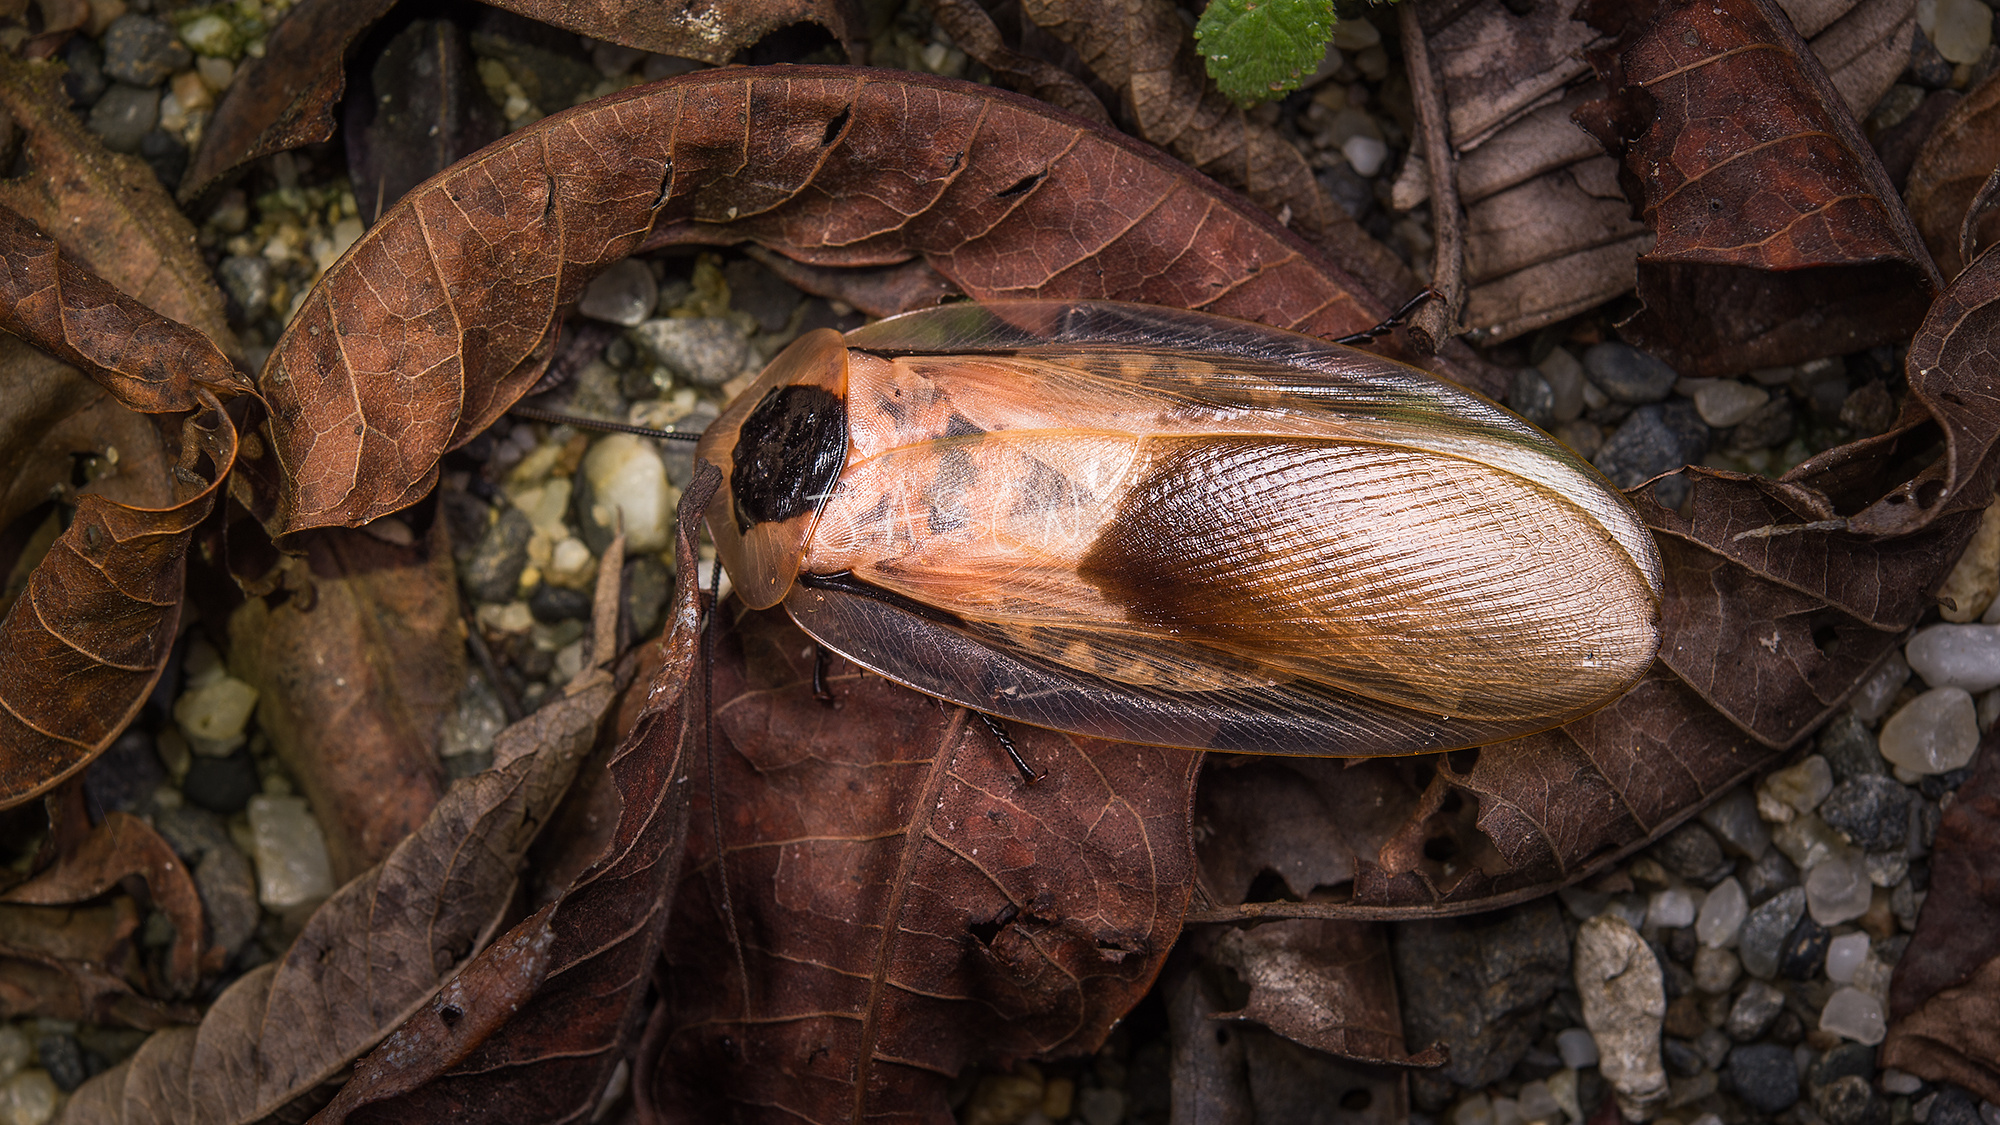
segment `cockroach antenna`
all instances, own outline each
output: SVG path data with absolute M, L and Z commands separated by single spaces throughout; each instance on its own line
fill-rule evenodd
M 532 407 L 517 405 L 508 410 L 509 414 L 529 420 L 598 431 L 629 434 L 661 440 L 698 441 L 702 434 L 698 431 L 686 431 L 654 428 L 607 420 L 583 417 Z

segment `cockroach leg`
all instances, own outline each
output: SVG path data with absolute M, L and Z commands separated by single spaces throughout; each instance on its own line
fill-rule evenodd
M 823 645 L 815 644 L 815 650 L 812 686 L 814 696 L 822 705 L 832 706 L 837 699 L 827 683 L 827 677 L 831 664 L 833 653 Z
M 584 417 L 518 405 L 509 408 L 508 413 L 524 419 L 558 425 L 564 425 L 601 432 L 630 434 L 660 440 L 699 441 L 702 434 L 698 431 L 665 430 L 613 421 Z
M 1442 296 L 1435 290 L 1427 286 L 1385 320 L 1373 327 L 1361 332 L 1338 338 L 1332 342 L 1351 346 L 1370 342 L 1389 333 L 1404 322 L 1412 312 L 1427 301 Z
M 984 712 L 975 712 L 1014 764 L 1027 784 L 1035 784 L 1047 776 L 1046 771 L 1037 773 L 1021 754 L 1000 720 L 993 716 Z

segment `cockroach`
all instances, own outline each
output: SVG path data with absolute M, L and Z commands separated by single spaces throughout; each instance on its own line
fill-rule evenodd
M 820 644 L 887 678 L 988 715 L 1097 738 L 1222 751 L 1356 756 L 1449 750 L 1519 736 L 1575 719 L 1613 700 L 1643 676 L 1657 650 L 1662 565 L 1651 537 L 1626 500 L 1583 460 L 1490 401 L 1384 357 L 1276 329 L 1194 312 L 1113 303 L 1034 301 L 944 305 L 842 333 L 822 328 L 798 338 L 701 436 L 696 455 L 723 473 L 707 522 L 736 594 L 753 609 L 781 605 Z

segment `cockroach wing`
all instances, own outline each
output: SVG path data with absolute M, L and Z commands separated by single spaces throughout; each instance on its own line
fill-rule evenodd
M 848 374 L 847 351 L 838 332 L 821 328 L 802 337 L 778 356 L 702 435 L 695 456 L 719 467 L 723 477 L 706 520 L 737 594 L 752 608 L 768 608 L 782 600 L 794 581 L 819 514 L 845 461 L 848 449 L 845 403 Z

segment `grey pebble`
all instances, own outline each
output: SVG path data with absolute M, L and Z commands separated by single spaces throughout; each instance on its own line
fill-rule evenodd
M 1785 943 L 1805 912 L 1806 894 L 1802 887 L 1792 886 L 1776 894 L 1749 913 L 1740 932 L 1738 954 L 1747 973 L 1754 977 L 1767 980 L 1777 974 Z
M 170 190 L 176 189 L 185 172 L 189 158 L 188 148 L 180 138 L 164 129 L 156 126 L 141 137 L 137 153 L 152 169 L 157 179 Z
M 1913 29 L 1909 63 L 1903 77 L 1908 83 L 1927 89 L 1933 90 L 1947 88 L 1952 82 L 1954 66 L 1940 54 L 1928 36 L 1920 29 Z
M 1944 1083 L 1932 1104 L 1930 1114 L 1926 1125 L 1983 1125 L 1977 1097 L 1961 1087 L 1950 1083 Z
M 1691 1077 L 1701 1073 L 1706 1067 L 1705 1061 L 1693 1045 L 1684 1040 L 1668 1037 L 1662 1040 L 1661 1048 L 1663 1061 L 1670 1072 L 1679 1077 Z
M 749 359 L 748 339 L 734 322 L 720 318 L 666 318 L 645 321 L 629 331 L 635 346 L 649 354 L 680 383 L 705 388 L 719 387 L 742 372 Z
M 230 843 L 205 852 L 193 869 L 194 882 L 208 919 L 214 943 L 234 954 L 255 935 L 260 916 L 260 910 L 254 873 L 250 861 Z
M 1571 971 L 1570 942 L 1560 914 L 1551 898 L 1510 910 L 1472 918 L 1398 923 L 1392 946 L 1405 1027 L 1414 1041 L 1445 1043 L 1451 1059 L 1439 1074 L 1459 1086 L 1484 1087 L 1506 1075 L 1533 1045 L 1543 1008 Z
M 83 782 L 87 796 L 98 810 L 129 812 L 143 803 L 166 779 L 166 772 L 158 757 L 152 733 L 131 728 L 118 737 L 107 750 L 87 767 Z
M 272 265 L 269 260 L 260 255 L 233 256 L 223 258 L 217 267 L 217 273 L 225 290 L 248 317 L 254 319 L 266 310 L 271 294 Z
M 1714 872 L 1726 863 L 1719 840 L 1698 821 L 1689 821 L 1676 828 L 1654 845 L 1653 856 L 1672 873 L 1691 879 L 1700 879 Z
M 1748 1106 L 1763 1113 L 1774 1114 L 1787 1109 L 1799 1099 L 1799 1079 L 1796 1062 L 1791 1049 L 1773 1044 L 1753 1044 L 1733 1048 L 1727 1062 L 1727 1075 L 1731 1087 Z
M 1599 450 L 1594 462 L 1618 488 L 1632 488 L 1654 476 L 1700 460 L 1707 450 L 1708 432 L 1691 401 L 1673 402 L 1636 407 Z
M 91 1072 L 86 1063 L 83 1049 L 74 1036 L 68 1034 L 57 1033 L 40 1036 L 36 1045 L 38 1060 L 59 1089 L 65 1092 L 72 1092 L 88 1078 Z
M 1781 948 L 1778 969 L 1780 975 L 1795 980 L 1810 980 L 1819 972 L 1824 963 L 1826 951 L 1833 935 L 1828 928 L 1820 924 L 1808 914 L 1802 914 Z
M 1584 354 L 1583 363 L 1593 383 L 1614 401 L 1630 404 L 1656 403 L 1667 399 L 1679 377 L 1670 366 L 1658 358 L 1615 340 L 1592 345 Z
M 1835 1080 L 1814 1095 L 1815 1108 L 1828 1125 L 1890 1125 L 1890 1111 L 1886 1101 L 1876 1094 L 1868 1078 L 1850 1075 Z
M 623 574 L 624 608 L 631 621 L 634 637 L 640 639 L 651 637 L 660 627 L 666 601 L 671 591 L 673 576 L 671 571 L 657 556 L 641 555 L 626 562 Z
M 115 152 L 130 154 L 137 152 L 145 135 L 156 127 L 159 114 L 160 91 L 155 88 L 145 88 L 117 82 L 109 87 L 93 106 L 88 117 L 88 128 L 100 137 L 106 147 Z
M 1808 1068 L 1805 1077 L 1806 1091 L 1816 1099 L 1822 1089 L 1840 1078 L 1855 1076 L 1870 1080 L 1875 1074 L 1875 1048 L 1861 1043 L 1847 1042 L 1834 1047 L 1821 1054 Z
M 1780 892 L 1798 886 L 1798 870 L 1783 853 L 1775 849 L 1770 849 L 1753 863 L 1743 866 L 1737 875 L 1748 900 L 1754 908 Z
M 1349 216 L 1357 220 L 1364 219 L 1376 202 L 1372 180 L 1361 176 L 1346 160 L 1337 160 L 1317 173 L 1317 180 Z
M 191 764 L 181 783 L 182 793 L 189 802 L 215 813 L 227 816 L 243 811 L 250 798 L 261 792 L 261 784 L 252 756 L 246 744 L 226 757 L 216 758 L 198 754 L 193 756 Z
M 142 87 L 157 87 L 174 73 L 192 64 L 192 54 L 169 23 L 151 16 L 129 13 L 111 21 L 102 38 L 102 47 L 105 55 L 104 70 L 112 79 Z
M 542 583 L 533 591 L 528 600 L 529 609 L 535 619 L 545 624 L 554 624 L 566 619 L 590 621 L 593 607 L 591 596 L 578 590 Z
M 1785 997 L 1782 991 L 1764 981 L 1752 979 L 1744 988 L 1733 1003 L 1725 1020 L 1724 1031 L 1730 1038 L 1740 1042 L 1748 1042 L 1762 1036 L 1784 1008 Z
M 1720 1068 L 1725 1061 L 1732 1044 L 1726 1033 L 1719 1029 L 1711 1027 L 1705 1030 L 1693 1041 L 1693 1045 L 1709 1068 Z
M 83 36 L 74 36 L 64 45 L 63 56 L 67 69 L 63 79 L 66 92 L 76 107 L 86 108 L 94 104 L 107 88 L 109 81 L 102 70 L 103 56 L 95 41 Z
M 1859 437 L 1875 436 L 1887 430 L 1895 419 L 1895 405 L 1887 388 L 1880 380 L 1872 380 L 1848 394 L 1840 407 L 1839 420 Z
M 1554 424 L 1554 393 L 1548 382 L 1538 370 L 1531 368 L 1521 368 L 1515 372 L 1505 400 L 1505 406 L 1532 424 L 1546 429 Z
M 1743 452 L 1780 446 L 1790 437 L 1796 422 L 1796 412 L 1790 398 L 1780 394 L 1753 412 L 1731 431 L 1729 444 L 1731 449 Z
M 1839 783 L 1817 810 L 1825 822 L 1866 852 L 1881 852 L 1904 847 L 1908 838 L 1910 791 L 1891 777 L 1879 775 L 1860 775 Z
M 475 547 L 463 570 L 464 584 L 475 600 L 482 602 L 507 602 L 513 599 L 522 573 L 528 562 L 527 549 L 535 528 L 527 516 L 511 504 L 503 504 L 498 519 L 488 528 Z
M 743 258 L 730 261 L 723 268 L 724 279 L 729 286 L 732 309 L 750 314 L 764 333 L 778 332 L 787 326 L 793 313 L 804 298 L 798 289 L 785 282 L 767 267 L 753 259 Z
M 1864 722 L 1850 710 L 1843 710 L 1817 735 L 1816 750 L 1827 762 L 1837 785 L 1863 775 L 1888 776 L 1887 764 L 1880 754 L 1874 734 Z

